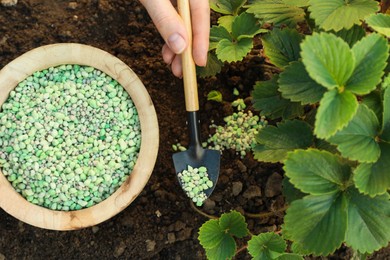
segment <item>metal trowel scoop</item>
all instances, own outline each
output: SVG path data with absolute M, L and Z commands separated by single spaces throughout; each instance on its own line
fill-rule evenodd
M 189 0 L 178 0 L 177 3 L 179 12 L 183 20 L 189 35 L 190 43 L 187 49 L 182 54 L 183 78 L 187 116 L 187 120 L 190 138 L 189 148 L 185 151 L 173 154 L 173 160 L 176 173 L 179 174 L 189 166 L 196 168 L 203 166 L 207 168 L 208 177 L 213 183 L 212 187 L 204 191 L 207 197 L 210 196 L 216 185 L 218 179 L 220 167 L 220 151 L 202 148 L 200 138 L 200 123 L 198 114 L 199 109 L 195 64 L 192 55 L 192 33 L 190 9 L 189 4 Z M 182 184 L 179 179 L 180 184 Z

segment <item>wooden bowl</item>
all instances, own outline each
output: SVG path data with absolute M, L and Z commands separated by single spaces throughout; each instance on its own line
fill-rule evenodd
M 64 64 L 74 64 L 90 66 L 102 71 L 120 83 L 129 94 L 137 109 L 141 126 L 141 145 L 139 155 L 132 172 L 118 190 L 105 200 L 89 208 L 73 211 L 56 211 L 32 204 L 16 192 L 4 175 L 0 171 L 0 207 L 14 217 L 26 223 L 42 228 L 56 230 L 75 230 L 95 225 L 108 219 L 122 211 L 140 194 L 150 177 L 157 157 L 159 138 L 157 118 L 153 104 L 147 91 L 137 75 L 122 61 L 105 51 L 86 45 L 71 43 L 63 43 L 43 46 L 32 50 L 20 56 L 5 66 L 0 72 L 0 106 L 4 103 L 13 89 L 23 80 L 37 71 Z

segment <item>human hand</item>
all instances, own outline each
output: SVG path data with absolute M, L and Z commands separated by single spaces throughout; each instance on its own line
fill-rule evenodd
M 182 76 L 182 67 L 180 55 L 187 47 L 189 43 L 188 35 L 185 28 L 183 21 L 177 12 L 174 6 L 176 1 L 164 0 L 140 0 L 147 10 L 152 20 L 165 42 L 162 51 L 164 62 L 171 66 L 172 72 L 175 76 L 180 77 Z M 193 44 L 193 58 L 195 63 L 199 66 L 205 66 L 207 62 L 207 55 L 209 43 L 210 17 L 209 0 L 188 0 L 190 4 L 192 22 Z

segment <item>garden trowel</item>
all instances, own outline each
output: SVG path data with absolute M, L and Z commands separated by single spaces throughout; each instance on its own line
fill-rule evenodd
M 182 53 L 183 79 L 184 86 L 185 102 L 187 114 L 187 122 L 190 138 L 189 148 L 185 151 L 180 152 L 173 154 L 173 159 L 175 170 L 177 174 L 185 170 L 190 166 L 194 168 L 198 168 L 202 166 L 206 167 L 209 178 L 213 183 L 212 187 L 204 191 L 207 197 L 209 197 L 214 189 L 218 180 L 220 165 L 220 151 L 202 148 L 200 138 L 200 130 L 199 107 L 195 64 L 192 55 L 192 33 L 190 9 L 189 4 L 189 0 L 179 0 L 177 1 L 179 12 L 189 34 L 189 45 L 186 50 Z M 179 179 L 180 184 L 182 184 Z

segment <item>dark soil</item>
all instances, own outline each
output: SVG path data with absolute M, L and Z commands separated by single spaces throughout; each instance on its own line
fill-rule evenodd
M 25 0 L 12 7 L 0 7 L 0 68 L 18 56 L 36 47 L 48 44 L 63 42 L 74 42 L 86 44 L 100 48 L 116 56 L 130 66 L 143 82 L 150 94 L 157 111 L 160 131 L 160 145 L 158 158 L 151 178 L 144 190 L 132 204 L 116 216 L 99 225 L 81 230 L 63 232 L 40 229 L 21 222 L 0 209 L 0 259 L 196 259 L 205 259 L 205 254 L 197 239 L 199 227 L 208 219 L 195 211 L 178 184 L 172 162 L 172 144 L 181 143 L 185 146 L 188 142 L 185 116 L 183 90 L 181 80 L 174 77 L 162 60 L 160 52 L 163 42 L 144 9 L 137 1 L 79 0 L 74 2 L 62 0 Z M 246 214 L 249 228 L 254 235 L 266 231 L 278 231 L 283 220 L 283 213 L 275 213 L 286 205 L 281 192 L 282 169 L 278 164 L 260 164 L 249 155 L 242 159 L 231 151 L 225 151 L 222 156 L 220 177 L 217 187 L 209 200 L 200 208 L 203 212 L 217 216 L 234 209 Z M 239 89 L 242 98 L 247 98 L 255 81 L 267 78 L 269 72 L 263 70 L 264 59 L 260 55 L 260 46 L 257 42 L 253 55 L 242 62 L 225 67 L 217 77 L 199 80 L 199 91 L 202 127 L 202 140 L 208 137 L 211 120 L 219 122 L 233 110 L 229 106 L 207 101 L 206 96 L 209 91 L 216 89 L 222 92 L 226 101 L 232 101 L 236 98 L 232 94 L 233 88 Z M 341 250 L 330 259 L 350 259 L 349 251 Z M 372 259 L 390 259 L 390 253 L 387 249 Z M 260 218 L 247 215 L 262 212 L 275 212 L 269 216 Z M 249 259 L 244 251 L 238 255 L 235 259 Z M 243 245 L 244 241 L 239 241 L 239 246 Z

